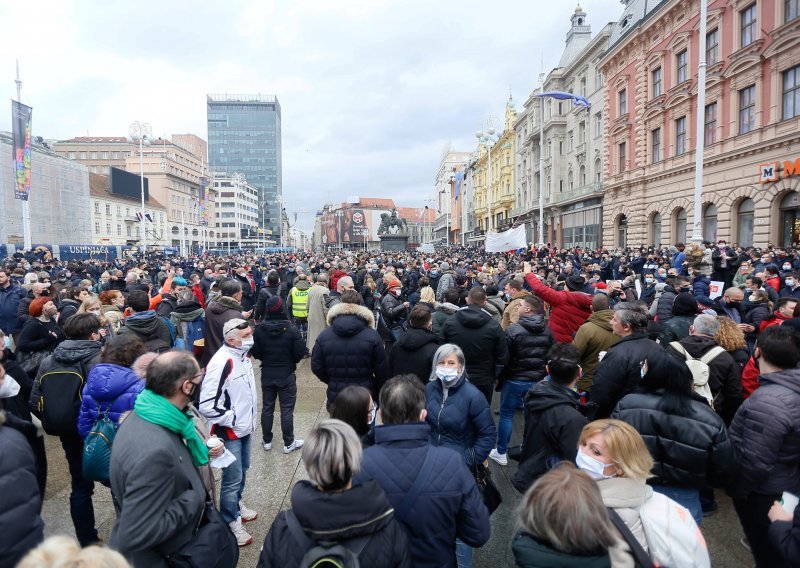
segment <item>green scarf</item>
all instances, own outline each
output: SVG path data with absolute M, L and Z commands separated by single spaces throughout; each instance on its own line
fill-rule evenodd
M 189 449 L 194 465 L 199 466 L 205 465 L 209 462 L 208 449 L 196 430 L 192 415 L 187 411 L 181 411 L 165 398 L 148 389 L 144 389 L 140 392 L 135 401 L 134 410 L 142 419 L 171 431 L 181 436 Z

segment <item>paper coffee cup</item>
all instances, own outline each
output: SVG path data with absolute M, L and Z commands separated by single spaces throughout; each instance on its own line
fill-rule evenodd
M 209 449 L 213 449 L 217 447 L 222 443 L 220 439 L 216 436 L 212 436 L 206 441 L 207 446 Z
M 784 491 L 781 500 L 781 504 L 784 510 L 788 513 L 793 515 L 796 507 L 800 501 L 799 497 L 789 492 Z

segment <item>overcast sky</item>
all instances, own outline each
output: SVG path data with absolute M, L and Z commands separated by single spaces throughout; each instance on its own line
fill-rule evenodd
M 450 142 L 455 150 L 472 151 L 476 145 L 474 134 L 488 116 L 502 117 L 510 88 L 520 108 L 538 80 L 543 56 L 545 72 L 558 65 L 575 2 L 535 0 L 501 1 L 400 0 L 172 1 L 46 1 L 0 3 L 4 48 L 0 50 L 1 92 L 7 100 L 15 97 L 14 60 L 19 57 L 23 84 L 22 100 L 33 107 L 33 135 L 61 139 L 84 135 L 125 136 L 132 121 L 150 122 L 157 136 L 188 132 L 207 138 L 206 93 L 275 93 L 282 105 L 283 191 L 289 212 L 302 211 L 299 225 L 306 230 L 313 225 L 313 212 L 328 201 L 341 201 L 350 195 L 394 198 L 399 205 L 422 207 L 426 193 L 431 193 L 443 148 Z M 581 3 L 595 34 L 622 15 L 620 0 L 586 0 Z M 10 109 L 0 114 L 0 130 L 10 130 Z

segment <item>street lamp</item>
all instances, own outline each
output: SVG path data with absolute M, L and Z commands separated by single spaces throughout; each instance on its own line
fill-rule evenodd
M 491 148 L 499 141 L 499 136 L 495 134 L 495 127 L 489 127 L 485 132 L 481 131 L 476 132 L 476 138 L 478 138 L 480 144 L 484 144 L 488 150 L 487 163 L 486 197 L 488 218 L 487 229 L 487 236 L 493 227 L 492 210 L 491 206 L 492 202 L 491 188 L 492 184 L 491 177 Z
M 146 234 L 145 201 L 144 176 L 143 163 L 143 146 L 151 146 L 150 139 L 152 136 L 152 129 L 149 123 L 141 123 L 137 121 L 130 125 L 128 143 L 139 143 L 140 165 L 141 203 L 141 220 L 142 248 L 144 256 L 146 257 Z

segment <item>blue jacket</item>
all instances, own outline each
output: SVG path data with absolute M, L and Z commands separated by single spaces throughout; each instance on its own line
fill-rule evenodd
M 0 287 L 0 327 L 6 335 L 14 334 L 21 329 L 22 322 L 18 321 L 17 314 L 19 305 L 22 300 L 27 294 L 25 289 L 16 284 L 12 283 L 6 288 Z
M 458 452 L 463 458 L 467 466 L 472 470 L 474 464 L 485 461 L 494 446 L 496 438 L 496 429 L 489 405 L 481 391 L 467 380 L 466 373 L 463 374 L 453 387 L 447 388 L 447 397 L 440 380 L 430 381 L 426 387 L 426 396 L 427 422 L 431 429 L 429 439 L 431 445 L 448 447 Z
M 426 484 L 415 501 L 403 523 L 408 533 L 414 568 L 451 568 L 456 566 L 455 547 L 456 536 L 472 547 L 482 546 L 490 537 L 489 516 L 471 473 L 464 465 L 460 455 L 447 448 L 436 448 L 427 444 L 429 429 L 425 423 L 419 423 L 379 426 L 375 428 L 375 445 L 364 451 L 361 472 L 353 482 L 376 480 L 386 494 L 392 506 L 397 509 L 410 490 L 424 462 L 427 451 L 432 451 L 433 468 Z
M 78 432 L 81 437 L 85 438 L 93 426 L 100 412 L 109 409 L 109 418 L 118 426 L 120 415 L 133 409 L 135 400 L 144 387 L 144 381 L 129 368 L 109 363 L 100 363 L 90 371 L 84 389 L 78 421 Z
M 683 265 L 683 263 L 686 259 L 686 254 L 682 251 L 676 251 L 672 256 L 671 263 L 672 267 L 678 270 L 679 274 L 685 274 L 686 269 Z
M 713 305 L 713 300 L 710 299 L 710 281 L 709 277 L 702 273 L 696 275 L 692 282 L 693 293 L 697 302 L 705 306 L 710 307 Z

